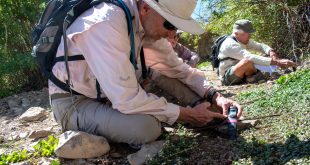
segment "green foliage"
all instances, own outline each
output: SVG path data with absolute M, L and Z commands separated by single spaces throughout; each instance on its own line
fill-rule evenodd
M 10 154 L 2 155 L 0 157 L 0 165 L 7 165 L 11 163 L 14 163 L 22 161 L 27 159 L 31 156 L 29 155 L 27 150 L 23 150 L 20 152 L 15 151 Z
M 310 111 L 310 69 L 306 69 L 282 76 L 276 81 L 276 85 L 268 89 L 261 88 L 252 90 L 238 94 L 237 98 L 239 102 L 248 102 L 244 106 L 244 110 L 248 117 L 259 118 L 261 122 L 260 126 L 262 129 L 253 129 L 243 132 L 243 138 L 250 139 L 246 141 L 242 140 L 235 144 L 242 156 L 252 159 L 250 160 L 255 164 L 284 164 L 288 162 L 299 164 L 305 164 L 309 163 L 309 149 L 310 145 L 309 141 L 310 133 L 309 129 L 310 125 L 309 117 Z M 249 163 L 249 159 L 239 160 L 237 162 Z
M 8 55 L 12 55 L 16 53 L 23 53 L 29 51 L 31 48 L 30 34 L 32 27 L 38 18 L 38 14 L 43 10 L 45 0 L 2 0 L 0 3 L 0 9 L 1 13 L 0 18 L 0 22 L 2 23 L 0 27 L 0 34 L 4 34 L 0 36 L 0 52 Z
M 190 151 L 198 147 L 198 143 L 194 133 L 187 129 L 183 126 L 179 124 L 177 129 L 175 132 L 171 133 L 168 135 L 166 135 L 164 148 L 153 158 L 146 163 L 146 164 L 153 165 L 163 164 L 161 165 L 179 164 L 182 162 L 186 161 L 189 156 Z
M 197 67 L 198 69 L 202 69 L 206 68 L 206 67 L 211 65 L 212 64 L 208 61 L 203 62 L 199 63 Z
M 290 112 L 291 109 L 294 109 L 294 111 L 307 110 L 309 111 L 310 104 L 309 99 L 310 101 L 310 69 L 307 69 L 295 72 L 288 75 L 281 76 L 278 80 L 276 80 L 277 85 L 271 89 L 267 89 L 259 88 L 249 91 L 240 93 L 237 98 L 239 102 L 252 101 L 254 102 L 244 108 L 250 116 L 255 117 L 263 115 L 267 115 L 276 114 L 284 112 Z
M 60 165 L 60 163 L 59 159 L 55 160 L 52 160 L 51 165 Z
M 25 54 L 17 54 L 13 56 L 8 56 L 4 54 L 0 54 L 0 59 L 1 63 L 0 68 L 0 98 L 8 96 L 20 91 L 23 89 L 37 89 L 43 86 L 39 84 L 43 82 L 44 82 L 43 78 L 39 72 L 39 71 L 31 55 L 27 53 L 23 53 Z
M 199 37 L 197 35 L 193 35 L 186 32 L 185 33 L 184 31 L 180 37 L 179 42 L 181 43 L 185 46 L 191 50 L 197 50 L 198 42 Z
M 54 154 L 54 149 L 57 147 L 58 143 L 58 139 L 51 135 L 48 138 L 48 140 L 42 140 L 38 142 L 39 143 L 34 146 L 35 151 L 34 155 L 37 156 L 49 157 L 50 156 Z
M 0 156 L 0 165 L 7 165 L 11 163 L 14 163 L 23 161 L 29 159 L 33 156 L 38 157 L 42 156 L 43 157 L 49 157 L 54 155 L 54 149 L 57 147 L 58 143 L 58 139 L 55 137 L 51 135 L 50 135 L 47 140 L 40 140 L 33 148 L 35 149 L 35 153 L 32 154 L 30 153 L 25 149 L 21 151 L 13 151 L 13 152 L 9 154 L 5 154 Z M 60 164 L 59 160 L 54 160 L 50 163 L 53 165 L 58 165 Z
M 0 23 L 1 21 L 0 30 L 0 34 L 3 34 L 0 37 L 0 62 L 1 60 L 0 69 L 0 98 L 8 96 L 23 90 L 27 90 L 38 85 L 38 81 L 41 84 L 39 88 L 45 83 L 38 69 L 29 53 L 32 47 L 31 46 L 30 35 L 32 28 L 39 17 L 39 14 L 43 9 L 45 5 L 45 0 L 0 0 Z
M 208 30 L 219 35 L 227 34 L 231 33 L 234 22 L 239 19 L 248 19 L 252 21 L 256 30 L 253 36 L 254 39 L 272 46 L 274 48 L 284 57 L 293 58 L 293 54 L 295 56 L 301 57 L 309 52 L 310 48 L 307 43 L 310 39 L 308 35 L 310 32 L 310 27 L 305 15 L 310 12 L 308 7 L 310 3 L 305 0 L 295 0 L 285 1 L 271 0 L 263 1 L 245 0 L 241 1 L 231 0 L 214 0 L 209 2 L 209 10 L 212 11 L 211 16 L 207 25 L 207 30 Z

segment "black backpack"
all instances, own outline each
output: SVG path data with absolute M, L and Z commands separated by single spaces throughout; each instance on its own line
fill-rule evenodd
M 135 68 L 137 68 L 136 63 L 135 57 L 134 40 L 134 36 L 132 22 L 132 17 L 128 8 L 125 3 L 121 0 L 50 0 L 47 5 L 45 9 L 38 22 L 32 31 L 32 39 L 33 49 L 32 54 L 36 59 L 38 63 L 43 74 L 56 85 L 60 88 L 65 91 L 71 92 L 73 94 L 79 95 L 79 93 L 75 91 L 70 88 L 70 76 L 69 72 L 68 61 L 84 60 L 83 55 L 68 56 L 67 40 L 66 31 L 69 26 L 73 23 L 75 19 L 79 16 L 85 11 L 96 5 L 100 4 L 101 2 L 105 2 L 114 4 L 122 8 L 125 13 L 126 17 L 128 30 L 128 34 L 131 38 L 131 54 L 130 59 Z M 60 81 L 52 72 L 53 65 L 60 61 L 65 61 L 66 70 L 68 75 L 68 80 L 65 82 Z M 64 40 L 64 50 L 65 52 L 64 56 L 56 57 L 57 50 L 59 45 L 61 41 L 62 36 Z M 98 81 L 96 82 L 97 94 L 97 98 L 100 99 L 100 87 Z
M 210 58 L 213 69 L 214 72 L 214 68 L 218 68 L 219 67 L 219 63 L 224 60 L 229 59 L 231 58 L 227 57 L 229 58 L 219 59 L 218 57 L 221 45 L 226 39 L 226 38 L 230 37 L 234 39 L 237 42 L 236 38 L 230 35 L 223 35 L 216 39 L 216 41 L 215 41 L 213 46 L 211 48 L 211 54 Z

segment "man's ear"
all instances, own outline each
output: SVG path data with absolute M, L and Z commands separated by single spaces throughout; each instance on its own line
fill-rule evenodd
M 144 2 L 142 2 L 140 9 L 140 13 L 141 15 L 145 15 L 149 13 L 147 12 L 150 12 L 150 8 L 151 9 L 148 4 L 147 4 Z

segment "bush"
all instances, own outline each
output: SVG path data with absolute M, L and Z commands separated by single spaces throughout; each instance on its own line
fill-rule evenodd
M 1 63 L 0 68 L 0 98 L 19 92 L 23 90 L 28 90 L 33 87 L 35 87 L 34 89 L 42 88 L 43 84 L 47 84 L 46 83 L 39 72 L 38 68 L 35 64 L 34 61 L 29 52 L 31 51 L 31 41 L 30 36 L 31 30 L 35 22 L 38 20 L 39 14 L 43 9 L 45 5 L 45 0 L 2 0 L 0 3 L 0 13 L 1 11 L 0 20 L 1 24 L 0 29 L 0 34 L 2 34 L 0 37 L 0 59 Z
M 207 31 L 220 35 L 227 34 L 231 34 L 234 22 L 239 19 L 247 19 L 252 21 L 256 30 L 253 37 L 257 41 L 265 43 L 277 50 L 281 56 L 296 60 L 296 57 L 302 57 L 306 55 L 310 52 L 310 47 L 309 43 L 310 39 L 310 9 L 308 0 L 293 0 L 283 1 L 273 0 L 261 1 L 247 0 L 243 1 L 229 0 L 217 0 L 205 2 L 210 5 L 209 6 L 208 10 L 212 12 L 207 25 Z
M 7 56 L 3 54 L 0 54 L 0 61 L 2 61 L 1 65 L 0 66 L 0 98 L 2 98 L 16 93 L 22 91 L 24 91 L 40 89 L 45 85 L 46 85 L 46 81 L 41 74 L 34 60 L 30 54 L 26 54 L 17 54 L 13 56 Z

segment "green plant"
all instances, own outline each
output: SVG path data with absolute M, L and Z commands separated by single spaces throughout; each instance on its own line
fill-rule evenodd
M 183 126 L 179 124 L 178 127 L 175 132 L 166 135 L 165 140 L 165 145 L 163 149 L 153 158 L 146 163 L 151 165 L 164 164 L 179 164 L 182 162 L 186 161 L 189 155 L 190 151 L 198 147 L 198 143 L 196 138 L 196 134 L 191 131 L 187 129 Z
M 0 156 L 0 165 L 7 165 L 11 163 L 14 163 L 22 161 L 28 159 L 30 156 L 31 155 L 27 153 L 29 152 L 25 149 L 20 152 L 15 151 L 9 154 L 3 155 Z
M 55 160 L 52 160 L 51 165 L 60 165 L 60 163 L 59 159 Z
M 204 61 L 204 62 L 199 63 L 197 67 L 198 69 L 202 69 L 206 68 L 206 67 L 211 65 L 212 64 L 208 61 Z
M 54 153 L 54 149 L 57 147 L 58 143 L 58 139 L 51 135 L 48 138 L 48 140 L 42 140 L 38 142 L 39 143 L 34 146 L 35 151 L 34 155 L 36 156 L 40 156 L 47 157 L 52 156 Z
M 235 164 L 242 163 L 246 164 L 252 161 L 255 164 L 284 164 L 287 162 L 299 164 L 308 164 L 310 160 L 309 159 L 309 141 L 310 133 L 309 129 L 310 125 L 309 117 L 310 111 L 310 69 L 305 69 L 290 74 L 281 76 L 276 82 L 276 85 L 270 88 L 259 88 L 238 94 L 237 97 L 238 101 L 244 104 L 244 110 L 247 115 L 246 117 L 259 119 L 262 123 L 258 126 L 262 129 L 253 129 L 243 132 L 242 136 L 247 141 L 241 140 L 235 143 L 236 146 L 240 152 L 239 157 L 252 158 L 248 159 L 236 160 Z

